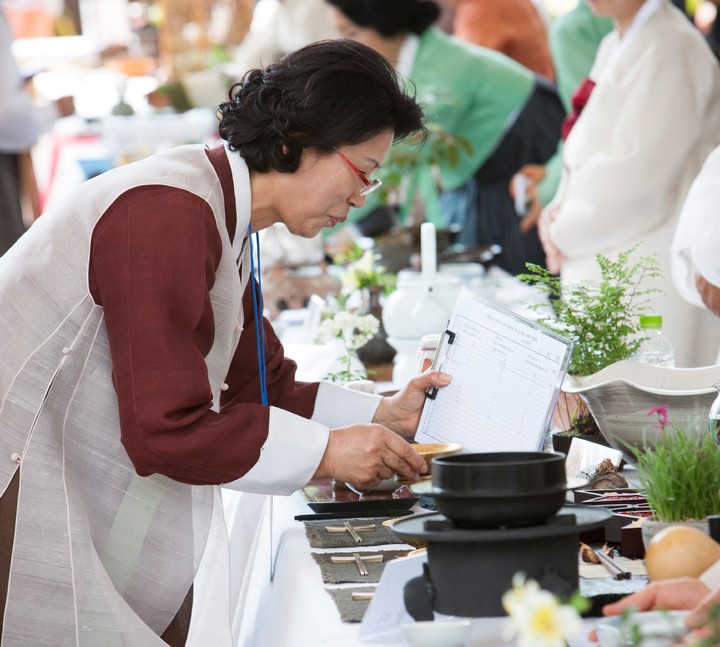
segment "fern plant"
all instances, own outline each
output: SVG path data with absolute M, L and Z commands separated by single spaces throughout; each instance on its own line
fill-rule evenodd
M 553 307 L 548 311 L 547 306 L 538 305 L 530 306 L 540 314 L 539 323 L 572 340 L 574 345 L 568 369 L 569 374 L 577 376 L 590 375 L 613 363 L 632 357 L 643 341 L 640 335 L 639 316 L 648 310 L 650 294 L 660 292 L 657 288 L 647 287 L 647 281 L 663 277 L 656 255 L 632 258 L 639 244 L 618 255 L 616 261 L 600 254 L 595 258 L 600 268 L 601 278 L 599 282 L 586 282 L 564 285 L 560 277 L 535 264 L 527 264 L 528 273 L 518 275 L 518 279 L 547 294 Z M 599 434 L 599 430 L 584 401 L 578 397 L 568 397 L 561 399 L 561 416 L 570 421 L 571 428 L 564 432 L 567 436 Z
M 655 254 L 632 259 L 638 244 L 612 260 L 602 254 L 596 257 L 601 273 L 600 283 L 586 282 L 565 285 L 560 278 L 537 265 L 527 263 L 528 273 L 518 275 L 518 279 L 537 288 L 548 295 L 553 306 L 552 311 L 543 313 L 542 306 L 534 306 L 540 314 L 539 323 L 573 341 L 574 345 L 568 372 L 572 375 L 581 376 L 590 375 L 613 363 L 633 356 L 641 345 L 639 315 L 648 311 L 649 294 L 660 292 L 657 288 L 647 287 L 647 281 L 663 277 Z

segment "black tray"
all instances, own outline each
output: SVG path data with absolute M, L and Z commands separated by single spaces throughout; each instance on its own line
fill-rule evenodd
M 418 502 L 419 496 L 415 494 L 406 486 L 401 486 L 392 492 L 388 491 L 359 493 L 347 488 L 344 484 L 336 483 L 329 479 L 313 481 L 300 491 L 307 504 L 314 512 L 355 513 L 362 515 L 391 513 L 407 511 Z

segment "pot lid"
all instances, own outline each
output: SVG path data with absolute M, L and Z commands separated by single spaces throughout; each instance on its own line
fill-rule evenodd
M 601 527 L 612 517 L 612 512 L 603 508 L 593 508 L 581 506 L 567 506 L 560 509 L 557 514 L 548 519 L 546 523 L 529 526 L 510 528 L 503 527 L 486 529 L 458 528 L 442 514 L 436 513 L 413 515 L 395 522 L 391 528 L 392 532 L 401 538 L 405 537 L 422 540 L 426 542 L 494 542 L 500 540 L 518 540 L 571 535 Z

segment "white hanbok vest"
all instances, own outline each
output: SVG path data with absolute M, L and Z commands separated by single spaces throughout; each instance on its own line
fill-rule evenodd
M 0 641 L 4 647 L 51 646 L 164 646 L 159 636 L 174 616 L 191 585 L 208 536 L 216 487 L 187 485 L 159 475 L 139 478 L 121 444 L 117 400 L 111 377 L 111 360 L 102 308 L 94 303 L 87 283 L 91 236 L 99 217 L 125 190 L 142 185 L 159 184 L 186 189 L 206 200 L 216 217 L 223 253 L 210 296 L 215 320 L 214 344 L 205 360 L 217 410 L 221 386 L 235 349 L 242 320 L 242 287 L 225 222 L 225 211 L 220 181 L 202 146 L 184 146 L 120 168 L 86 182 L 79 192 L 39 219 L 24 238 L 0 260 L 0 327 L 3 348 L 0 354 L 0 495 L 19 469 L 20 480 L 15 537 L 3 634 Z

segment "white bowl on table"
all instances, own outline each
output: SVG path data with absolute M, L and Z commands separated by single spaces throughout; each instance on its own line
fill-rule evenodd
M 451 619 L 453 620 L 421 621 L 401 624 L 401 631 L 406 642 L 411 647 L 464 647 L 470 635 L 472 627 L 471 621 L 467 619 Z
M 699 436 L 709 433 L 707 429 L 707 418 L 709 410 L 717 394 L 712 385 L 720 379 L 720 365 L 697 368 L 675 368 L 661 367 L 630 360 L 624 360 L 613 364 L 592 375 L 581 377 L 567 375 L 561 388 L 564 392 L 579 395 L 586 403 L 603 435 L 610 445 L 625 452 L 632 461 L 632 448 L 654 445 L 663 435 L 656 415 L 648 415 L 651 408 L 667 405 L 669 424 L 686 429 L 694 429 Z

